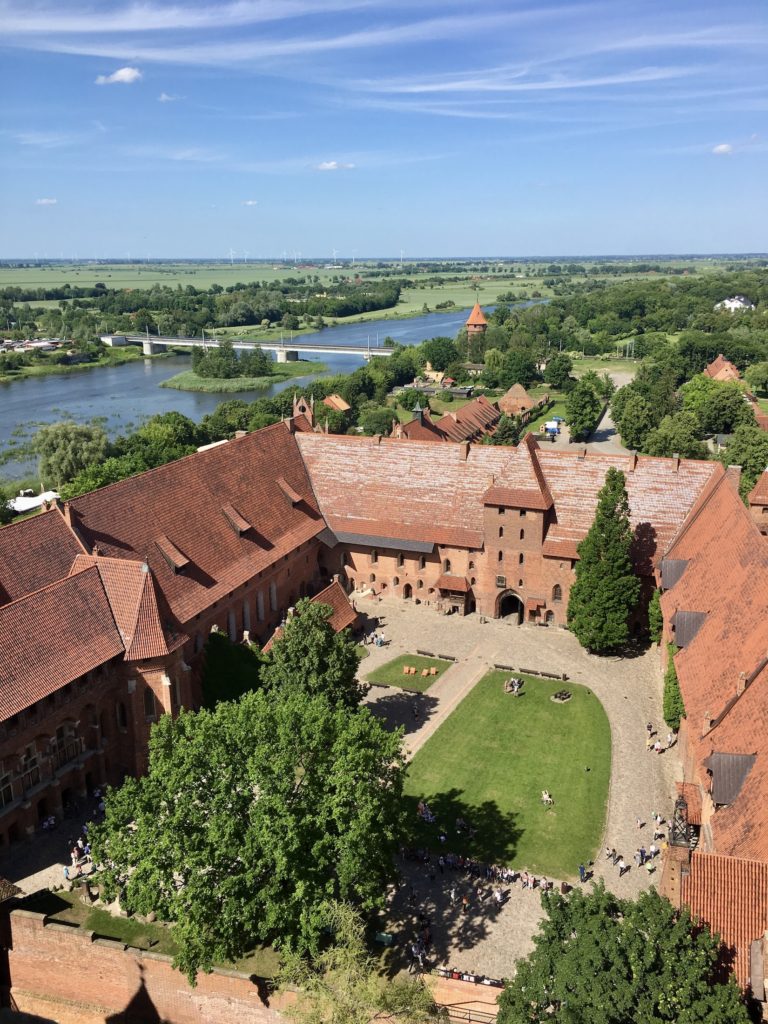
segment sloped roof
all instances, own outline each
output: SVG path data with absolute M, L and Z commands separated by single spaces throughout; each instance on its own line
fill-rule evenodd
M 509 388 L 507 392 L 497 400 L 497 405 L 502 412 L 508 415 L 515 415 L 521 412 L 531 409 L 536 405 L 536 401 L 530 396 L 522 385 L 518 383 Z
M 75 557 L 84 551 L 57 508 L 53 508 L 28 519 L 0 528 L 0 605 L 29 594 L 67 576 Z
M 495 474 L 501 473 L 510 455 L 510 449 L 482 445 L 470 446 L 466 456 L 461 446 L 439 442 L 413 442 L 352 436 L 296 435 L 296 441 L 309 474 L 320 509 L 333 532 L 480 548 L 483 542 L 483 496 Z
M 690 909 L 694 917 L 707 923 L 712 931 L 719 934 L 723 943 L 735 953 L 734 971 L 740 985 L 746 988 L 750 979 L 750 944 L 768 929 L 768 863 L 696 851 L 691 856 L 690 873 L 682 877 L 682 900 Z
M 454 593 L 467 593 L 470 589 L 470 585 L 466 577 L 448 574 L 442 574 L 435 583 L 435 587 L 439 589 Z
M 497 407 L 481 395 L 455 411 L 445 413 L 435 424 L 436 428 L 450 441 L 458 442 L 475 438 L 489 432 L 491 428 L 497 423 L 500 417 L 500 413 Z
M 739 370 L 732 362 L 728 360 L 720 353 L 703 371 L 705 375 L 713 379 L 737 379 L 741 377 Z
M 754 487 L 750 492 L 748 498 L 750 505 L 768 505 L 768 468 L 759 477 Z
M 0 688 L 0 720 L 6 719 L 123 652 L 124 647 L 116 625 L 97 569 L 91 566 L 0 608 L 0 678 L 3 684 Z
M 443 441 L 447 440 L 446 436 L 431 419 L 429 408 L 425 408 L 422 412 L 421 423 L 416 416 L 407 423 L 399 425 L 396 436 L 410 440 L 418 440 Z
M 585 537 L 594 519 L 598 496 L 609 468 L 614 467 L 625 474 L 630 510 L 630 521 L 637 534 L 633 556 L 641 573 L 648 573 L 678 532 L 702 491 L 712 477 L 724 475 L 723 467 L 715 462 L 658 458 L 629 456 L 599 452 L 588 452 L 582 456 L 568 450 L 553 451 L 545 447 L 537 451 L 537 460 L 554 501 L 557 522 L 547 531 L 546 541 L 568 541 L 577 544 Z
M 339 395 L 334 393 L 325 397 L 321 403 L 330 408 L 340 412 L 346 412 L 352 407 Z
M 748 775 L 755 762 L 755 755 L 721 753 L 715 752 L 705 760 L 704 765 L 712 774 L 711 794 L 713 802 L 717 805 L 729 805 L 737 798 Z
M 332 613 L 328 621 L 336 634 L 346 628 L 354 626 L 359 614 L 353 609 L 345 592 L 338 580 L 334 580 L 330 585 L 311 599 L 311 603 L 318 603 L 327 605 L 331 607 Z M 280 639 L 283 633 L 282 627 L 277 627 L 270 638 L 264 646 L 263 653 L 269 653 L 276 640 Z
M 95 566 L 98 571 L 125 649 L 125 660 L 143 660 L 164 656 L 177 648 L 189 638 L 172 625 L 167 614 L 163 622 L 152 575 L 147 564 L 123 559 L 96 557 L 81 555 L 75 561 L 72 572 L 77 572 L 88 566 Z
M 322 530 L 324 526 L 294 437 L 289 428 L 281 422 L 208 450 L 197 453 L 82 496 L 70 502 L 74 524 L 84 540 L 107 557 L 140 562 L 146 561 L 174 616 L 182 624 Z M 231 505 L 254 528 L 238 535 L 222 512 L 223 505 Z M 175 570 L 158 545 L 165 537 L 188 562 Z
M 487 325 L 488 322 L 478 302 L 477 301 L 474 305 L 466 322 L 466 326 L 478 326 Z
M 539 462 L 539 447 L 533 435 L 528 432 L 516 448 L 512 449 L 511 455 L 502 472 L 484 495 L 485 504 L 517 507 L 535 510 L 547 510 L 553 506 L 553 498 Z

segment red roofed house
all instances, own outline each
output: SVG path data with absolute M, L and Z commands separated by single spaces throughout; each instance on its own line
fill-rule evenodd
M 741 379 L 741 374 L 736 366 L 720 354 L 704 369 L 703 373 L 712 379 L 719 381 L 725 381 Z
M 515 384 L 502 396 L 497 400 L 496 404 L 502 413 L 510 417 L 519 417 L 523 425 L 527 424 L 535 410 L 547 404 L 549 396 L 545 395 L 538 399 L 532 398 L 521 384 Z
M 758 479 L 754 487 L 748 496 L 749 509 L 753 519 L 762 535 L 768 536 L 768 469 L 766 469 Z

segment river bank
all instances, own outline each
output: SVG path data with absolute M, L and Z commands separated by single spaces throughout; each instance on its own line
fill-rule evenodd
M 111 349 L 97 360 L 75 364 L 37 363 L 30 366 L 23 366 L 9 373 L 0 373 L 0 384 L 8 384 L 19 381 L 43 377 L 69 375 L 106 367 L 116 367 L 145 358 L 158 359 L 166 359 L 175 354 L 173 350 L 158 353 L 150 357 L 144 356 L 140 348 L 131 346 L 123 348 Z
M 275 364 L 277 368 L 270 374 L 258 377 L 212 378 L 202 378 L 192 370 L 186 370 L 160 382 L 159 387 L 184 391 L 217 394 L 229 394 L 263 390 L 275 384 L 298 377 L 305 377 L 310 373 L 314 375 L 327 372 L 326 363 L 310 363 L 306 360 L 298 360 L 294 363 Z

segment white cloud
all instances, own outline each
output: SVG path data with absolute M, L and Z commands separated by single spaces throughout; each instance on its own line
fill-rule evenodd
M 727 143 L 723 143 L 717 145 L 713 147 L 711 152 L 715 155 L 730 155 L 733 151 L 733 146 Z
M 354 163 L 347 163 L 334 160 L 329 161 L 323 161 L 316 165 L 315 169 L 319 171 L 333 171 L 354 169 L 355 165 Z
M 258 201 L 254 199 L 243 200 L 242 204 L 243 206 L 252 207 L 258 205 Z
M 158 102 L 167 103 L 176 101 L 180 97 L 170 94 L 163 91 L 158 97 Z
M 138 68 L 127 66 L 119 69 L 107 76 L 101 74 L 95 79 L 95 83 L 99 85 L 114 84 L 131 84 L 142 79 L 142 73 Z
M 39 198 L 35 200 L 35 205 L 42 206 L 52 206 L 57 204 L 58 200 L 55 198 Z

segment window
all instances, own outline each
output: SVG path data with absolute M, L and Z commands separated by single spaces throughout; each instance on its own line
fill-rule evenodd
M 230 641 L 234 643 L 237 641 L 237 624 L 235 612 L 231 609 L 228 614 L 228 633 Z
M 527 513 L 528 512 L 524 509 L 521 509 L 519 513 L 520 517 L 526 517 Z
M 498 514 L 500 515 L 504 515 L 507 509 L 500 507 L 498 509 Z
M 418 566 L 419 570 L 423 570 L 425 569 L 426 561 L 425 556 L 421 555 L 419 558 L 418 562 Z
M 474 586 L 476 583 L 476 579 L 475 577 L 471 577 L 470 582 L 471 586 Z
M 202 650 L 204 643 L 203 635 L 200 633 L 196 633 L 194 641 L 194 653 L 198 653 Z
M 404 557 L 402 553 L 398 553 L 397 560 L 397 566 L 398 568 L 402 568 L 404 564 Z
M 448 574 L 451 572 L 451 561 L 447 558 L 443 560 L 443 573 Z
M 559 603 L 562 599 L 562 589 L 560 585 L 554 585 L 552 592 L 552 600 Z
M 420 589 L 422 589 L 424 585 L 423 581 L 422 580 L 418 580 L 417 584 L 417 588 Z
M 500 527 L 498 531 L 498 534 L 499 538 L 503 538 L 504 534 L 504 528 Z
M 4 807 L 13 801 L 13 791 L 10 776 L 11 775 L 7 774 L 0 778 L 0 806 Z
M 246 597 L 243 602 L 243 630 L 250 630 L 251 626 L 251 622 L 250 607 L 248 598 Z
M 144 709 L 146 720 L 154 720 L 156 716 L 156 706 L 154 692 L 147 686 L 144 691 Z
M 269 587 L 270 607 L 272 611 L 277 611 L 277 587 L 275 582 L 271 582 Z
M 370 555 L 370 560 L 371 564 L 376 564 L 378 560 L 378 553 L 376 549 L 372 549 Z
M 376 575 L 372 572 L 369 576 L 369 582 L 371 583 L 375 583 L 376 579 Z
M 525 558 L 524 553 L 520 552 L 518 560 L 520 565 L 524 564 L 524 562 Z
M 524 581 L 521 579 L 519 579 L 518 586 L 522 588 L 524 585 Z
M 555 615 L 554 617 L 554 612 L 550 610 L 551 611 L 547 611 L 545 620 L 548 625 L 554 623 Z
M 263 622 L 265 617 L 264 598 L 263 592 L 259 592 L 257 595 L 257 617 L 259 622 Z
M 520 540 L 524 540 L 525 538 L 525 531 L 526 530 L 522 529 L 520 531 Z
M 118 726 L 121 730 L 127 730 L 128 725 L 127 718 L 126 708 L 123 702 L 118 702 L 116 705 L 116 718 Z
M 398 586 L 400 581 L 399 577 L 395 576 L 392 580 L 392 584 L 394 587 Z
M 471 570 L 475 569 L 475 565 L 474 561 L 470 560 L 468 564 L 468 569 Z
M 503 560 L 503 552 L 499 550 L 498 554 L 497 559 L 500 564 Z

